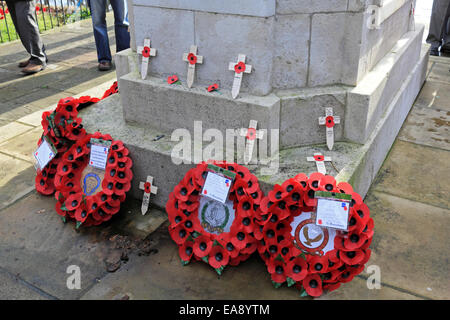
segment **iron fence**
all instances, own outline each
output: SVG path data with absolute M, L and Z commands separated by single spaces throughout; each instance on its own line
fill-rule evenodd
M 90 10 L 88 6 L 87 0 L 34 0 L 35 8 L 34 14 L 41 33 L 47 30 L 80 20 L 90 18 Z M 0 43 L 15 40 L 19 38 L 18 34 L 15 29 L 10 13 L 5 1 L 0 1 Z M 107 7 L 109 12 L 109 4 Z

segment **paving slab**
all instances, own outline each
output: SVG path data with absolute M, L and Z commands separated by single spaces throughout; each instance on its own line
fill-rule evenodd
M 379 172 L 372 189 L 376 191 L 385 192 L 400 197 L 428 204 L 447 209 L 450 208 L 450 190 L 447 183 L 450 179 L 450 172 L 447 167 L 450 162 L 450 152 L 445 150 L 438 149 L 397 140 L 392 148 L 388 157 Z
M 449 83 L 445 83 L 433 81 L 426 81 L 420 93 L 415 102 L 415 106 L 420 107 L 435 109 L 441 110 L 450 111 L 450 79 Z M 449 73 L 449 80 L 450 78 L 450 71 Z
M 339 289 L 332 292 L 325 294 L 316 300 L 417 300 L 422 298 L 413 295 L 382 284 L 381 285 L 380 289 L 369 289 L 366 283 L 366 279 L 356 277 L 350 282 L 342 285 Z
M 371 211 L 371 215 L 375 223 L 375 233 L 371 247 L 372 255 L 369 264 L 378 265 L 381 271 L 381 282 L 412 292 L 419 296 L 437 299 L 450 299 L 450 279 L 448 275 L 450 271 L 448 243 L 450 243 L 450 235 L 448 231 L 448 225 L 450 221 L 450 210 L 439 208 L 422 203 L 401 198 L 376 191 L 369 194 L 365 201 Z
M 34 180 L 36 173 L 32 164 L 16 158 L 0 153 L 0 209 L 10 204 L 32 190 L 34 187 Z
M 132 299 L 149 299 L 153 300 L 164 299 L 170 300 L 175 299 L 253 299 L 257 300 L 268 299 L 283 300 L 290 299 L 300 299 L 299 290 L 284 286 L 278 289 L 274 288 L 264 263 L 258 256 L 254 255 L 248 260 L 237 267 L 227 267 L 220 277 L 214 270 L 203 262 L 193 262 L 183 267 L 179 259 L 177 246 L 170 238 L 166 227 L 162 227 L 149 237 L 157 243 L 155 247 L 159 251 L 147 257 L 143 257 L 132 264 L 128 264 L 113 274 L 109 274 L 80 299 L 111 299 L 121 294 L 126 294 Z
M 40 294 L 21 283 L 19 279 L 15 277 L 10 276 L 9 274 L 5 273 L 0 270 L 0 300 L 16 300 L 20 299 L 31 300 L 43 300 L 47 298 Z
M 450 134 L 449 130 L 450 124 L 450 111 L 444 111 L 426 108 L 413 107 L 399 134 L 398 139 L 419 144 L 442 149 L 450 151 Z
M 36 150 L 37 146 L 37 142 L 42 135 L 43 131 L 41 127 L 38 127 L 7 141 L 0 144 L 0 152 L 4 153 L 28 162 L 33 163 L 33 159 L 32 154 Z
M 32 129 L 34 129 L 32 127 L 27 125 L 14 122 L 11 122 L 4 126 L 0 127 L 0 143 L 1 143 L 10 139 L 14 137 Z
M 450 83 L 450 65 L 445 63 L 436 62 L 433 66 L 431 70 L 429 75 L 428 80 L 433 81 L 446 83 Z
M 73 223 L 64 224 L 54 210 L 55 201 L 53 197 L 44 197 L 33 192 L 33 193 L 0 212 L 0 236 L 2 240 L 0 244 L 0 267 L 20 277 L 25 281 L 52 296 L 65 299 L 75 299 L 80 296 L 106 274 L 105 260 L 109 255 L 113 245 L 107 240 L 112 233 L 112 229 L 107 226 L 87 228 L 76 231 Z M 80 266 L 81 275 L 81 290 L 69 290 L 65 284 L 69 275 L 65 272 L 70 265 Z

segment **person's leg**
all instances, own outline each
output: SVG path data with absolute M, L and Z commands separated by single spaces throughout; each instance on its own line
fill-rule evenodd
M 128 31 L 127 10 L 127 5 L 126 0 L 110 0 L 110 2 L 114 12 L 115 24 L 116 48 L 116 52 L 118 52 L 130 48 L 130 35 Z
M 43 50 L 43 43 L 40 36 L 38 26 L 33 13 L 35 8 L 33 1 L 16 1 L 15 4 L 15 15 L 17 22 L 17 28 L 23 44 L 25 48 L 31 56 L 29 60 L 31 64 L 37 65 L 46 66 L 46 56 Z
M 20 39 L 26 50 L 29 51 L 26 46 L 27 44 L 28 43 L 24 43 L 23 37 L 21 36 L 20 31 L 18 24 L 16 13 L 15 4 L 16 2 L 9 0 L 7 0 L 6 3 L 10 13 L 16 32 Z
M 92 17 L 94 36 L 97 50 L 98 61 L 99 63 L 106 62 L 111 62 L 112 59 L 109 44 L 106 21 L 106 0 L 90 0 L 89 3 L 90 8 Z
M 440 46 L 441 46 L 443 33 L 445 22 L 444 20 L 445 18 L 448 6 L 449 6 L 450 0 L 434 0 L 432 10 L 430 21 L 430 27 L 428 36 L 426 40 L 427 43 L 431 44 L 431 51 L 437 51 Z
M 441 51 L 450 52 L 450 2 L 447 9 L 447 13 L 444 22 L 445 20 L 445 27 L 443 37 L 443 44 L 441 48 Z

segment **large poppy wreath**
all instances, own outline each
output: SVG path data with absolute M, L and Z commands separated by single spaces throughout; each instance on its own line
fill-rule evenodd
M 78 112 L 82 109 L 107 97 L 118 92 L 117 82 L 114 82 L 112 86 L 103 94 L 102 98 L 98 98 L 87 96 L 83 96 L 78 98 L 68 97 L 60 99 L 54 111 L 47 111 L 43 113 L 41 122 L 43 130 L 42 136 L 38 142 L 38 147 L 41 143 L 44 136 L 54 145 L 57 151 L 56 155 L 42 170 L 38 171 L 35 180 L 35 187 L 38 192 L 45 195 L 52 195 L 55 191 L 54 180 L 57 166 L 60 161 L 63 154 L 78 140 L 84 138 L 87 134 L 82 124 L 82 119 L 78 117 Z
M 131 170 L 132 162 L 128 150 L 121 141 L 114 141 L 109 134 L 96 133 L 87 135 L 82 139 L 76 142 L 62 157 L 57 166 L 55 178 L 55 185 L 56 191 L 55 196 L 57 200 L 56 209 L 57 213 L 62 216 L 63 220 L 74 219 L 77 223 L 77 228 L 81 225 L 85 226 L 98 225 L 108 220 L 119 211 L 121 202 L 125 200 L 126 192 L 130 190 L 133 175 Z M 105 171 L 97 171 L 88 165 L 90 156 L 91 138 L 111 141 Z
M 261 225 L 254 236 L 259 240 L 258 247 L 259 254 L 265 262 L 275 288 L 286 282 L 288 286 L 294 286 L 301 291 L 302 296 L 309 295 L 317 298 L 325 291 L 334 291 L 343 283 L 351 281 L 355 275 L 361 273 L 370 257 L 371 251 L 369 247 L 372 240 L 374 224 L 369 212 L 360 195 L 354 192 L 350 184 L 343 182 L 337 184 L 333 177 L 316 172 L 310 175 L 300 174 L 275 187 L 261 203 L 258 220 Z M 315 191 L 321 191 L 338 192 L 352 195 L 349 213 L 348 231 L 337 231 L 333 229 L 319 227 L 315 223 L 314 214 L 318 200 L 314 198 Z
M 259 207 L 263 197 L 257 178 L 245 167 L 234 163 L 210 162 L 220 167 L 236 173 L 236 177 L 231 186 L 228 201 L 224 204 L 200 195 L 207 175 L 207 163 L 202 163 L 187 172 L 185 176 L 170 195 L 166 207 L 170 223 L 169 230 L 170 235 L 179 247 L 179 254 L 184 266 L 192 260 L 202 260 L 214 268 L 220 276 L 226 265 L 235 266 L 247 259 L 256 250 L 257 242 L 253 234 L 255 225 L 255 214 Z

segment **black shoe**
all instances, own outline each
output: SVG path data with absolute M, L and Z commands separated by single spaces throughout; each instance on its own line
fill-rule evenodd
M 431 48 L 430 53 L 430 55 L 435 56 L 439 56 L 439 52 L 438 48 Z
M 103 71 L 107 71 L 111 69 L 112 67 L 112 66 L 111 62 L 107 61 L 103 62 L 100 62 L 98 66 L 98 70 Z
M 450 44 L 444 44 L 446 45 L 442 45 L 440 49 L 440 51 L 446 53 L 450 53 Z

